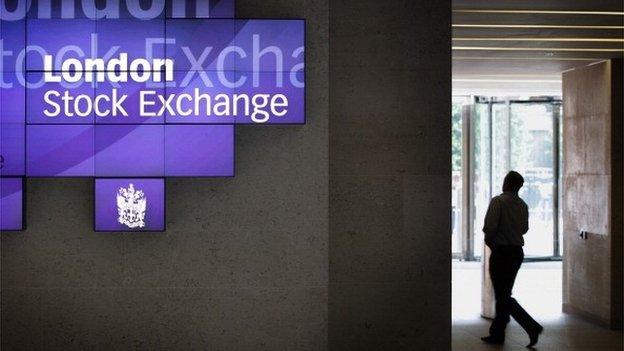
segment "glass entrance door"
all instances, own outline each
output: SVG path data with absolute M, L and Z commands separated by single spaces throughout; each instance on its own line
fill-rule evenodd
M 494 189 L 501 189 L 504 176 L 509 170 L 515 170 L 521 173 L 525 179 L 525 184 L 520 194 L 529 207 L 529 231 L 525 236 L 525 255 L 529 257 L 544 257 L 559 256 L 558 247 L 557 222 L 557 185 L 558 121 L 560 104 L 549 101 L 540 102 L 522 101 L 509 101 L 505 103 L 507 112 L 493 116 L 495 125 L 499 124 L 506 127 L 504 131 L 505 138 L 494 138 L 495 144 L 493 148 L 495 166 Z
M 508 171 L 515 170 L 524 175 L 525 183 L 520 195 L 529 206 L 530 216 L 529 231 L 526 235 L 525 256 L 529 259 L 558 259 L 561 255 L 559 241 L 558 201 L 561 101 L 555 98 L 537 99 L 502 99 L 477 97 L 470 101 L 470 108 L 464 108 L 463 123 L 469 123 L 468 127 L 462 129 L 470 135 L 462 135 L 462 153 L 467 159 L 460 175 L 465 185 L 455 202 L 464 202 L 462 217 L 468 216 L 467 225 L 455 227 L 455 236 L 465 238 L 454 242 L 454 254 L 467 261 L 480 257 L 483 251 L 483 235 L 481 230 L 486 209 L 490 199 L 501 192 L 503 178 Z

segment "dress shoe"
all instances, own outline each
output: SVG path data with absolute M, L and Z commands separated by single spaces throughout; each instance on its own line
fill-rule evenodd
M 543 331 L 543 327 L 541 326 L 540 326 L 532 332 L 529 333 L 530 341 L 530 342 L 527 346 L 527 348 L 531 348 L 535 345 L 537 344 L 539 336 Z
M 487 344 L 500 345 L 504 344 L 504 338 L 492 336 L 487 336 L 480 339 Z

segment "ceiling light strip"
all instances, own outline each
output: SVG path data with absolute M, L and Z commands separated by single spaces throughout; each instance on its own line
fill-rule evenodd
M 559 10 L 511 10 L 489 9 L 457 9 L 452 11 L 455 13 L 480 13 L 503 14 L 551 14 L 574 15 L 596 15 L 619 16 L 624 16 L 624 12 L 612 11 L 581 11 Z
M 455 74 L 454 76 L 459 79 L 478 79 L 476 78 L 482 79 L 486 78 L 490 79 L 501 78 L 509 78 L 511 77 L 517 78 L 548 79 L 556 79 L 554 80 L 560 79 L 559 74 L 549 74 L 551 75 L 545 74 Z
M 619 42 L 624 43 L 624 38 L 560 38 L 556 38 L 548 37 L 544 38 L 530 37 L 532 38 L 526 37 L 484 37 L 453 37 L 452 40 L 459 41 L 542 41 L 565 42 Z
M 454 82 L 484 82 L 507 83 L 550 83 L 557 84 L 561 83 L 561 80 L 532 79 L 523 80 L 513 79 L 476 79 L 468 78 L 470 79 L 460 78 L 455 78 L 451 80 Z
M 453 56 L 452 59 L 455 60 L 501 60 L 505 61 L 510 60 L 535 60 L 558 61 L 600 61 L 604 59 L 599 58 L 592 58 L 570 57 L 494 57 L 472 56 Z
M 538 24 L 452 24 L 452 27 L 459 28 L 523 28 L 546 29 L 586 29 L 609 30 L 620 30 L 624 29 L 624 26 L 595 25 L 560 25 Z
M 546 48 L 524 47 L 498 47 L 468 46 L 453 46 L 451 50 L 460 50 L 483 51 L 551 51 L 574 52 L 624 52 L 624 47 L 623 49 L 601 48 Z

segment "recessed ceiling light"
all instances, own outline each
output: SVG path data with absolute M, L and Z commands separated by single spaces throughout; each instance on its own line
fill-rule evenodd
M 453 56 L 452 59 L 455 60 L 500 60 L 504 61 L 511 60 L 531 60 L 564 61 L 597 61 L 603 59 L 597 58 L 593 58 L 571 57 L 534 57 L 536 56 L 528 57 L 507 57 L 475 56 Z
M 488 78 L 483 79 L 467 78 L 469 79 L 461 78 L 455 78 L 451 80 L 454 82 L 499 82 L 512 83 L 514 82 L 525 83 L 529 82 L 534 83 L 552 83 L 556 84 L 561 83 L 561 80 L 557 80 L 553 79 L 552 80 L 546 79 L 486 79 Z
M 608 11 L 579 11 L 557 10 L 512 10 L 490 9 L 457 9 L 452 12 L 459 13 L 496 13 L 519 14 L 552 14 L 575 15 L 599 15 L 620 16 L 624 16 L 624 12 Z
M 619 30 L 624 29 L 624 26 L 595 25 L 564 25 L 538 24 L 452 24 L 452 27 L 461 28 L 534 28 L 538 29 L 541 28 L 564 29 L 586 29 L 609 30 Z
M 486 51 L 557 51 L 574 52 L 578 51 L 589 52 L 624 52 L 624 49 L 598 48 L 546 48 L 524 47 L 500 47 L 466 46 L 453 46 L 452 49 L 455 50 L 463 50 Z
M 554 41 L 577 42 L 620 42 L 624 43 L 624 38 L 560 38 L 547 37 L 543 38 L 535 37 L 453 37 L 452 40 L 459 41 Z

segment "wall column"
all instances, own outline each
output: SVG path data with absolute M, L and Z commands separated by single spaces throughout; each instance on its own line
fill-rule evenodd
M 563 73 L 564 134 L 563 211 L 564 239 L 563 290 L 563 311 L 579 315 L 602 325 L 617 329 L 622 327 L 622 140 L 622 59 L 598 63 Z M 588 233 L 584 239 L 579 236 L 582 231 Z

